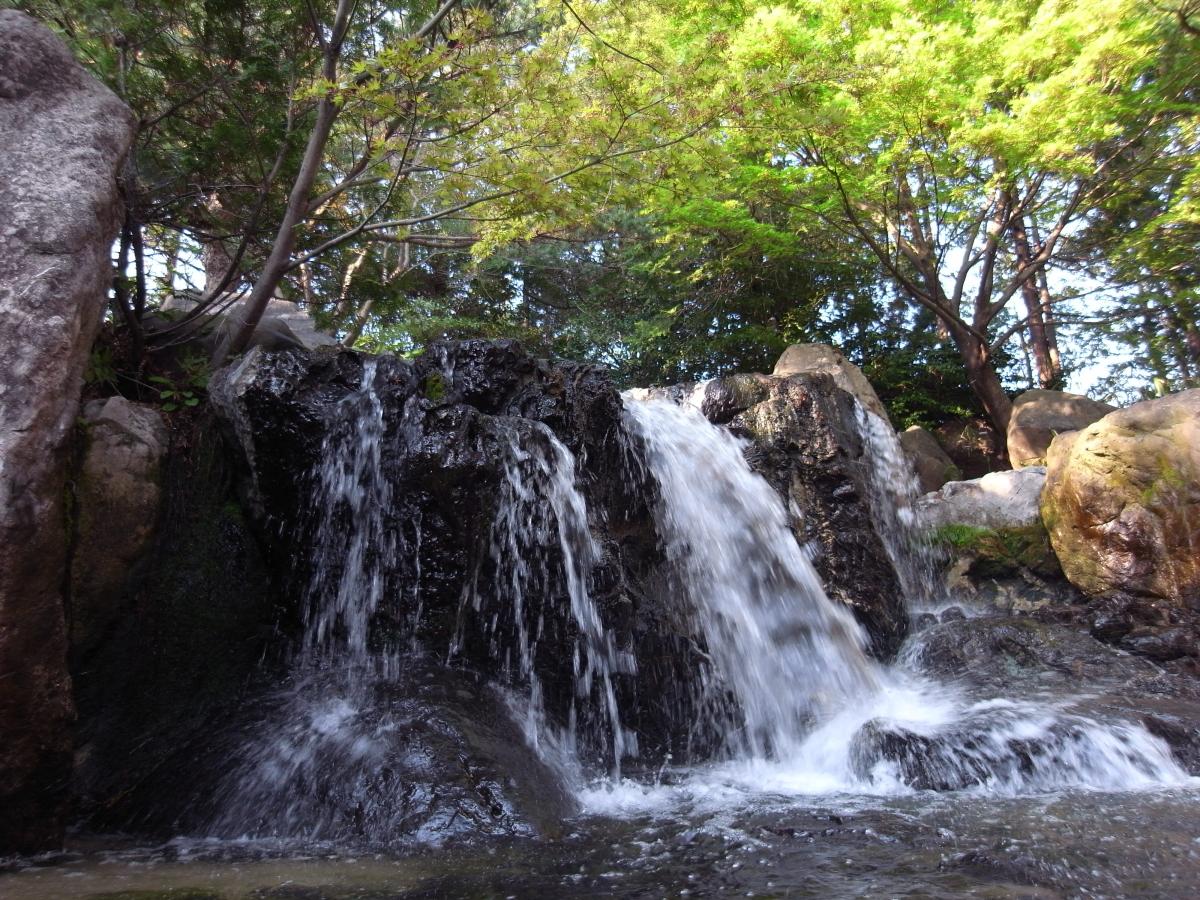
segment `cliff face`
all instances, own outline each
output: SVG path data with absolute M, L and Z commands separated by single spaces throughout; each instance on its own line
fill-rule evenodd
M 109 254 L 122 212 L 116 178 L 134 135 L 133 115 L 111 92 L 89 77 L 52 33 L 22 13 L 0 9 L 0 155 L 5 168 L 0 187 L 0 395 L 0 735 L 0 851 L 50 849 L 61 842 L 71 755 L 72 706 L 64 618 L 67 535 L 65 508 L 67 445 L 78 411 L 83 372 L 102 316 L 111 270 Z

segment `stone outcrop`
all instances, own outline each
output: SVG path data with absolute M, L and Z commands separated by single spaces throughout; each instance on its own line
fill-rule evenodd
M 912 467 L 917 479 L 919 489 L 922 494 L 930 493 L 938 490 L 949 481 L 959 480 L 962 474 L 932 434 L 920 426 L 912 426 L 899 434 L 899 441 Z
M 535 360 L 513 341 L 437 343 L 412 363 L 395 357 L 369 358 L 357 353 L 254 352 L 212 380 L 213 400 L 234 429 L 248 463 L 252 490 L 247 497 L 281 579 L 300 595 L 314 574 L 312 552 L 321 518 L 338 513 L 313 509 L 309 488 L 327 437 L 346 426 L 358 427 L 358 414 L 338 404 L 359 392 L 365 367 L 370 361 L 384 428 L 381 468 L 393 499 L 382 527 L 398 544 L 386 568 L 386 598 L 372 621 L 373 641 L 412 641 L 443 658 L 454 644 L 456 663 L 490 678 L 506 667 L 496 654 L 515 660 L 518 632 L 540 633 L 531 664 L 543 689 L 547 711 L 554 721 L 566 722 L 576 698 L 574 680 L 561 663 L 576 630 L 556 539 L 548 538 L 519 563 L 531 578 L 547 582 L 527 588 L 523 622 L 514 621 L 514 604 L 490 586 L 511 576 L 496 571 L 518 562 L 498 560 L 490 549 L 510 467 L 529 462 L 527 490 L 544 491 L 546 472 L 535 472 L 553 434 L 577 459 L 576 475 L 601 553 L 590 595 L 618 646 L 638 659 L 638 687 L 653 703 L 635 697 L 633 679 L 619 679 L 615 687 L 649 758 L 682 748 L 690 702 L 677 669 L 697 662 L 686 635 L 665 621 L 669 613 L 661 604 L 658 542 L 650 506 L 657 494 L 644 473 L 628 463 L 637 456 L 621 427 L 622 403 L 607 373 L 593 366 Z M 585 721 L 589 704 L 579 703 L 580 733 L 597 739 L 583 751 L 603 755 L 602 723 Z M 484 586 L 478 607 L 463 601 L 471 582 Z
M 0 189 L 0 685 L 0 852 L 51 847 L 61 841 L 65 790 L 71 758 L 70 726 L 73 714 L 66 660 L 63 590 L 67 545 L 64 499 L 68 441 L 77 415 L 83 372 L 101 320 L 111 273 L 110 250 L 122 212 L 116 178 L 134 135 L 134 116 L 114 95 L 89 76 L 51 32 L 22 13 L 0 9 L 0 157 L 5 163 Z
M 1009 459 L 1014 468 L 1045 465 L 1047 452 L 1054 436 L 1083 428 L 1114 411 L 1114 407 L 1083 396 L 1059 391 L 1037 389 L 1028 391 L 1015 398 L 1007 432 L 1007 446 Z
M 1024 469 L 990 473 L 980 478 L 946 483 L 938 492 L 923 496 L 918 503 L 918 511 L 924 525 L 930 529 L 952 524 L 968 525 L 983 528 L 1013 528 L 1037 524 L 1039 520 L 1039 500 L 1046 477 L 1046 469 L 1042 467 L 1028 467 Z
M 86 442 L 81 468 L 76 477 L 74 497 L 75 530 L 71 566 L 70 639 L 73 654 L 85 657 L 97 644 L 119 613 L 119 601 L 132 567 L 141 556 L 153 534 L 159 518 L 161 495 L 161 466 L 170 441 L 162 415 L 156 408 L 116 397 L 86 403 L 82 418 Z
M 1144 401 L 1110 414 L 1081 430 L 1056 437 L 1050 448 L 1047 480 L 1041 499 L 1041 512 L 1059 560 L 1070 581 L 1089 594 L 1101 595 L 1121 592 L 1160 600 L 1182 607 L 1200 609 L 1200 390 L 1190 390 L 1163 398 Z
M 783 378 L 800 374 L 828 374 L 838 387 L 854 396 L 869 411 L 888 422 L 888 414 L 873 387 L 859 368 L 848 360 L 840 351 L 826 344 L 813 343 L 792 345 L 787 348 L 776 363 L 773 376 Z
M 713 422 L 725 425 L 754 442 L 747 456 L 752 467 L 771 483 L 793 514 L 792 527 L 801 545 L 813 549 L 813 562 L 830 597 L 849 606 L 869 634 L 873 653 L 885 659 L 898 649 L 908 629 L 901 580 L 880 534 L 896 524 L 882 519 L 873 505 L 873 464 L 863 431 L 860 408 L 851 394 L 839 388 L 834 377 L 826 373 L 810 373 L 779 377 L 740 374 L 705 382 L 702 393 L 688 394 L 677 389 L 656 389 L 697 406 Z M 879 423 L 891 433 L 884 418 Z

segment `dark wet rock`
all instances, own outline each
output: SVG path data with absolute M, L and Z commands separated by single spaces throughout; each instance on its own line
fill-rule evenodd
M 223 441 L 219 425 L 210 414 L 173 422 L 169 447 L 161 465 L 161 523 L 110 606 L 116 615 L 73 655 L 73 675 L 78 710 L 74 788 L 81 817 L 101 830 L 131 830 L 151 805 L 172 804 L 182 810 L 190 801 L 177 756 L 179 748 L 207 741 L 226 724 L 241 704 L 242 694 L 256 673 L 275 674 L 271 647 L 278 647 L 278 629 L 286 623 L 276 587 L 236 496 L 233 456 Z
M 940 622 L 945 623 L 955 621 L 963 621 L 966 617 L 964 612 L 960 607 L 954 606 L 943 611 L 940 616 Z
M 1169 706 L 1165 709 L 1161 709 L 1144 714 L 1141 719 L 1141 723 L 1150 733 L 1163 740 L 1170 746 L 1173 756 L 1191 776 L 1200 776 L 1200 721 L 1196 718 L 1194 709 L 1185 709 L 1182 714 Z
M 194 833 L 373 846 L 438 845 L 483 837 L 527 836 L 560 837 L 564 823 L 577 809 L 557 775 L 530 748 L 499 692 L 471 674 L 446 668 L 435 661 L 415 658 L 385 678 L 365 683 L 340 670 L 305 672 L 279 686 L 252 690 L 238 710 L 204 737 L 174 750 L 167 767 L 180 784 L 158 799 L 149 797 L 129 826 L 149 833 Z M 193 802 L 181 806 L 173 795 L 181 792 Z M 262 748 L 247 757 L 247 746 Z
M 115 95 L 85 72 L 53 32 L 21 12 L 0 9 L 0 210 L 0 735 L 0 851 L 49 849 L 61 844 L 71 752 L 70 730 L 73 713 L 67 665 L 64 593 L 67 548 L 65 495 L 69 450 L 89 351 L 99 328 L 112 275 L 110 250 L 123 212 L 116 179 L 134 134 L 134 117 Z
M 1162 662 L 1188 657 L 1200 656 L 1200 648 L 1195 631 L 1187 626 L 1170 626 L 1166 627 L 1148 627 L 1134 628 L 1120 639 L 1119 645 L 1132 653 Z
M 383 356 L 373 362 L 385 429 L 382 465 L 393 499 L 384 527 L 396 542 L 383 596 L 371 628 L 373 647 L 417 646 L 444 658 L 454 645 L 454 663 L 480 674 L 520 680 L 515 657 L 518 633 L 537 634 L 532 661 L 550 720 L 565 725 L 575 707 L 585 755 L 605 756 L 604 722 L 588 720 L 603 704 L 577 704 L 575 680 L 566 664 L 578 636 L 558 548 L 551 546 L 528 566 L 547 573 L 516 622 L 513 604 L 503 602 L 487 587 L 500 579 L 490 541 L 505 472 L 516 446 L 545 451 L 551 433 L 577 457 L 576 478 L 587 503 L 591 532 L 603 551 L 589 593 L 618 649 L 637 660 L 638 678 L 618 676 L 616 687 L 629 726 L 638 732 L 644 758 L 702 752 L 688 731 L 694 719 L 689 675 L 702 658 L 669 601 L 651 509 L 657 490 L 638 464 L 638 448 L 621 427 L 622 403 L 607 373 L 597 367 L 535 360 L 513 341 L 437 343 L 414 362 Z M 348 515 L 345 509 L 310 511 L 311 475 L 321 458 L 323 441 L 339 429 L 339 404 L 359 388 L 367 359 L 357 352 L 252 354 L 213 380 L 212 393 L 249 461 L 248 506 L 253 509 L 273 566 L 300 597 L 312 577 L 314 530 L 323 517 Z M 477 607 L 468 588 L 483 585 Z
M 1056 685 L 1075 688 L 1088 687 L 1158 674 L 1152 665 L 1102 644 L 1080 627 L 1036 620 L 1031 618 L 979 617 L 963 620 L 944 622 L 917 635 L 905 649 L 905 657 L 922 672 L 938 678 L 963 679 L 974 685 L 996 689 L 1006 696 L 1019 696 L 1027 689 Z
M 934 613 L 925 612 L 914 617 L 911 631 L 914 633 L 921 631 L 938 624 L 938 618 Z

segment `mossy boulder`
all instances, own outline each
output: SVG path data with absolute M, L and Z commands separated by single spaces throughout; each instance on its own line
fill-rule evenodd
M 1160 598 L 1178 606 L 1200 609 L 1200 389 L 1142 402 L 1110 414 L 1082 430 L 1055 437 L 1048 454 L 1048 472 L 1041 498 L 1041 513 L 1055 551 L 1069 580 L 1088 594 L 1105 595 L 1120 591 L 1145 597 Z

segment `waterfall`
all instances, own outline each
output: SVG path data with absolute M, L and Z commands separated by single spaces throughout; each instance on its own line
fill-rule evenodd
M 523 716 L 527 740 L 541 752 L 577 753 L 580 716 L 596 723 L 597 741 L 606 744 L 614 775 L 619 778 L 621 759 L 637 755 L 636 735 L 622 724 L 614 676 L 637 674 L 634 656 L 618 649 L 590 595 L 591 575 L 602 554 L 589 528 L 586 502 L 576 483 L 576 461 L 569 449 L 543 424 L 500 420 L 503 436 L 503 475 L 488 547 L 489 577 L 484 581 L 479 563 L 465 586 L 457 632 L 450 649 L 450 661 L 461 652 L 468 606 L 489 637 L 490 651 L 508 682 L 529 685 Z M 567 595 L 570 617 L 578 633 L 569 655 L 575 692 L 565 733 L 559 734 L 549 722 L 543 709 L 543 693 L 536 663 L 545 624 L 545 596 L 560 585 Z M 510 636 L 501 627 L 511 621 Z
M 966 696 L 960 689 L 924 678 L 902 663 L 885 667 L 865 657 L 863 636 L 850 614 L 830 601 L 789 527 L 781 499 L 743 458 L 743 444 L 726 430 L 708 422 L 694 405 L 627 397 L 627 422 L 645 444 L 647 465 L 661 488 L 656 515 L 667 553 L 711 662 L 706 692 L 730 695 L 739 716 L 720 715 L 714 726 L 725 729 L 734 759 L 717 769 L 697 769 L 680 778 L 680 790 L 712 796 L 714 782 L 789 793 L 889 793 L 924 788 L 1008 794 L 1081 786 L 1115 789 L 1186 781 L 1165 743 L 1134 723 L 1104 723 L 1052 703 Z M 907 488 L 898 471 L 903 458 L 869 418 L 861 422 L 868 450 L 876 460 L 877 505 L 898 502 L 880 528 L 906 528 Z M 628 810 L 629 790 L 608 784 L 585 794 L 584 803 L 595 810 Z M 910 567 L 905 587 L 920 597 L 921 561 Z M 901 563 L 910 544 L 893 533 L 889 550 Z M 659 797 L 652 789 L 633 788 L 638 798 Z
M 783 505 L 769 485 L 748 467 L 738 441 L 727 430 L 711 425 L 695 407 L 653 400 L 626 406 L 629 422 L 645 443 L 648 465 L 660 483 L 661 499 L 657 512 L 661 535 L 710 654 L 716 683 L 708 687 L 711 693 L 730 691 L 744 720 L 743 728 L 727 732 L 736 750 L 755 756 L 784 755 L 794 750 L 816 718 L 878 688 L 876 666 L 864 655 L 865 636 L 848 611 L 833 604 L 826 596 L 815 571 L 793 537 Z
M 896 572 L 910 613 L 939 609 L 949 604 L 945 589 L 937 575 L 937 566 L 932 547 L 921 530 L 916 506 L 920 493 L 915 473 L 891 424 L 856 401 L 856 423 L 869 469 L 869 498 L 872 516 L 888 557 Z

